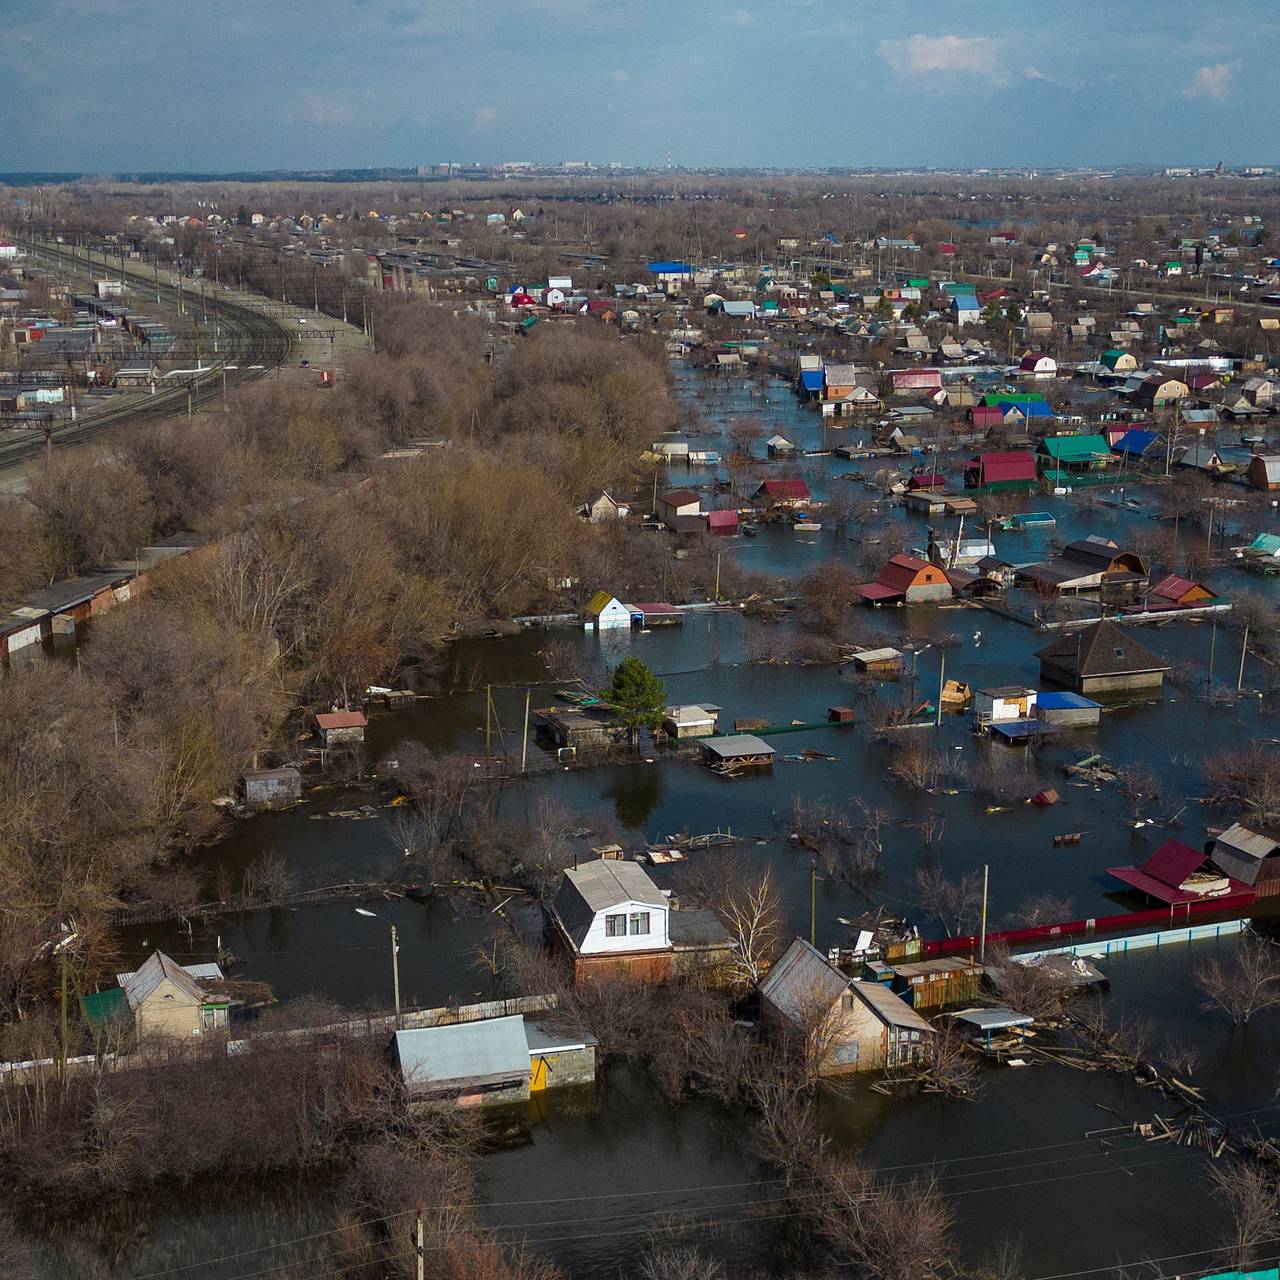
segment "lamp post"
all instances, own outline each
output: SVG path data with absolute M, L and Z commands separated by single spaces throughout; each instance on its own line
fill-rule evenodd
M 394 924 L 384 920 L 389 925 L 391 950 L 394 1004 L 395 1016 L 399 1018 L 401 1007 L 398 962 L 398 953 L 397 930 Z M 360 907 L 354 909 L 357 914 L 368 918 L 379 919 L 385 919 L 376 913 Z

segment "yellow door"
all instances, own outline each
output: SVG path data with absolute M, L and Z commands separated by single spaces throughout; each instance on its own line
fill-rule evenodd
M 545 1057 L 540 1056 L 532 1062 L 530 1077 L 530 1092 L 545 1090 L 547 1086 L 548 1065 Z

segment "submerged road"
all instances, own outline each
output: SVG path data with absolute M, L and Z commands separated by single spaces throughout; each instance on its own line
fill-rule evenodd
M 83 414 L 77 420 L 52 427 L 51 442 L 54 447 L 84 443 L 120 427 L 164 420 L 186 410 L 189 392 L 203 403 L 268 372 L 287 361 L 294 343 L 290 331 L 268 316 L 220 297 L 216 305 L 222 331 L 227 335 L 229 351 L 213 361 L 197 375 L 175 380 L 144 399 L 130 398 L 119 404 Z M 47 447 L 46 432 L 38 427 L 14 429 L 0 434 L 0 472 L 21 465 Z M 31 252 L 54 267 L 86 269 L 84 258 L 43 244 Z M 145 288 L 179 310 L 179 290 L 147 279 Z

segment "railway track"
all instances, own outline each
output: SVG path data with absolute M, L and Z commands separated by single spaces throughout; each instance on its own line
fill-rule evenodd
M 83 415 L 78 420 L 49 428 L 27 427 L 0 433 L 0 471 L 19 465 L 45 449 L 85 443 L 123 426 L 159 422 L 187 409 L 189 395 L 203 404 L 221 395 L 224 391 L 256 379 L 288 360 L 294 342 L 289 331 L 269 317 L 243 306 L 218 299 L 218 315 L 232 353 L 221 355 L 198 374 L 177 381 L 142 400 L 135 399 Z M 32 255 L 53 266 L 85 269 L 84 259 L 49 246 L 37 246 Z M 172 287 L 145 279 L 146 290 L 171 303 L 174 310 L 179 309 L 179 291 Z

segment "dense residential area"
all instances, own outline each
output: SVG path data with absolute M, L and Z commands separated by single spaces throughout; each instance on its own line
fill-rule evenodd
M 1143 0 L 1108 13 L 1105 33 L 979 1 L 947 16 L 814 0 L 773 13 L 743 5 L 343 6 L 17 7 L 5 22 L 15 85 L 0 149 L 0 1280 L 1229 1280 L 1280 1276 L 1280 173 L 1266 153 L 1277 101 L 1272 14 L 1252 0 L 1224 22 Z

